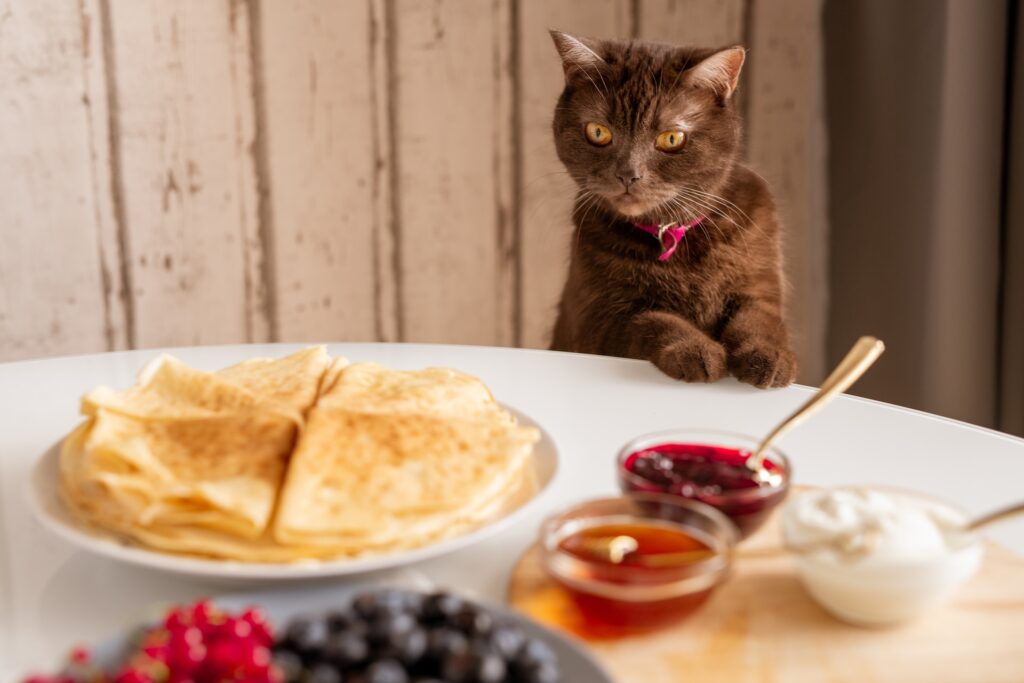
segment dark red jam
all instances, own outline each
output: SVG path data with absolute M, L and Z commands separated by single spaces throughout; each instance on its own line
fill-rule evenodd
M 779 465 L 765 460 L 767 472 L 781 474 L 781 484 L 759 484 L 753 471 L 745 465 L 750 453 L 741 449 L 701 444 L 666 443 L 629 454 L 623 463 L 628 474 L 620 472 L 620 483 L 624 491 L 644 491 L 669 493 L 708 504 L 718 509 L 735 523 L 743 537 L 747 537 L 761 525 L 775 506 L 783 500 L 788 489 L 788 475 Z

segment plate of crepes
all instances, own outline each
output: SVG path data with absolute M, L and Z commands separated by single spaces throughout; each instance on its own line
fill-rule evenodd
M 164 354 L 141 370 L 136 385 L 120 391 L 100 385 L 82 398 L 83 422 L 42 457 L 34 469 L 31 494 L 36 512 L 46 526 L 84 549 L 140 565 L 187 574 L 228 579 L 282 580 L 357 574 L 410 563 L 461 548 L 507 526 L 553 479 L 559 458 L 552 438 L 526 416 L 499 404 L 481 380 L 451 368 L 402 370 L 330 357 L 323 347 L 312 347 L 286 357 L 250 359 L 216 372 L 200 371 Z

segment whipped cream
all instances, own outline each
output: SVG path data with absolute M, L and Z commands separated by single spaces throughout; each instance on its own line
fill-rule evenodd
M 795 552 L 801 577 L 812 596 L 828 610 L 842 619 L 861 624 L 884 624 L 907 620 L 944 600 L 977 569 L 982 553 L 981 546 L 976 537 L 963 531 L 967 518 L 962 512 L 936 501 L 916 495 L 863 488 L 812 491 L 799 496 L 788 505 L 783 516 L 783 530 L 787 546 Z

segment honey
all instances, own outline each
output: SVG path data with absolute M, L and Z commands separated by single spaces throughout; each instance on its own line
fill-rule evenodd
M 705 601 L 717 583 L 699 571 L 698 563 L 708 567 L 704 552 L 710 551 L 713 565 L 715 548 L 694 534 L 687 533 L 678 526 L 654 521 L 639 521 L 624 523 L 591 524 L 566 536 L 557 545 L 558 554 L 573 559 L 564 575 L 553 575 L 573 605 L 575 614 L 568 615 L 574 631 L 585 637 L 600 638 L 623 636 L 655 629 L 685 617 Z M 616 562 L 607 554 L 594 549 L 606 548 L 606 540 L 623 536 L 635 539 L 635 549 Z M 677 553 L 686 553 L 678 561 L 674 561 Z

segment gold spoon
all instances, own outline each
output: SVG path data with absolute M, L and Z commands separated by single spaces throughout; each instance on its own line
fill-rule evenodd
M 865 373 L 883 352 L 885 348 L 883 342 L 874 337 L 864 336 L 857 341 L 845 357 L 825 380 L 814 395 L 781 423 L 761 442 L 757 449 L 746 461 L 747 467 L 755 472 L 755 479 L 759 484 L 778 485 L 781 479 L 779 474 L 770 472 L 763 464 L 768 449 L 780 438 L 791 429 L 801 423 L 819 410 L 836 396 L 845 391 Z
M 1024 502 L 1022 502 L 1001 508 L 970 521 L 966 524 L 963 530 L 969 532 L 973 532 L 979 529 L 1004 520 L 1024 513 Z
M 743 548 L 739 550 L 726 551 L 734 558 L 749 559 L 774 557 L 785 551 L 801 554 L 829 548 L 834 550 L 842 556 L 852 560 L 869 554 L 877 541 L 877 529 L 866 529 L 863 534 L 839 537 L 825 541 L 799 545 L 786 544 L 782 546 L 755 548 Z M 589 538 L 583 543 L 582 548 L 596 559 L 604 560 L 614 564 L 621 564 L 628 557 L 638 551 L 639 545 L 635 538 L 627 535 L 619 535 L 612 537 Z M 705 561 L 721 553 L 708 549 L 641 555 L 634 559 L 637 564 L 652 567 L 678 566 Z M 1017 512 L 1024 511 L 1024 504 L 1021 504 Z

